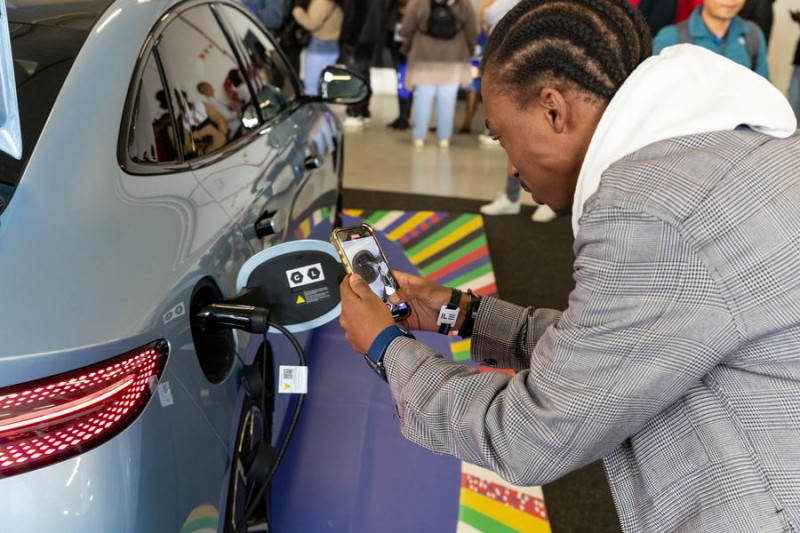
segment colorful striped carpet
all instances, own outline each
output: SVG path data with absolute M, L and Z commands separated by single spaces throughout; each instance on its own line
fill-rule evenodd
M 463 289 L 472 289 L 476 294 L 495 295 L 497 288 L 481 215 L 425 211 L 415 212 L 392 210 L 368 210 L 348 209 L 343 214 L 366 222 L 390 240 L 400 246 L 411 263 L 418 268 L 420 274 L 440 284 Z M 541 488 L 512 486 L 490 471 L 463 462 L 457 532 L 551 532 Z M 451 335 L 450 346 L 453 358 L 458 361 L 469 361 L 470 342 Z

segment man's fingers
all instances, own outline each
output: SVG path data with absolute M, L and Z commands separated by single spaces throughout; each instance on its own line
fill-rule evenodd
M 356 299 L 360 300 L 360 298 L 352 289 L 350 280 L 350 276 L 346 276 L 340 284 L 340 295 L 342 300 L 349 300 Z
M 355 274 L 349 277 L 349 286 L 352 291 L 360 298 L 366 297 L 372 293 L 371 289 L 367 283 L 364 278 L 357 274 Z

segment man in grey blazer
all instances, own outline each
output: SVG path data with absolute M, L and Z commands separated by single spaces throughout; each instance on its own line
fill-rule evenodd
M 441 287 L 416 276 L 397 273 L 401 288 L 395 297 L 409 302 L 413 312 L 406 325 L 414 330 L 447 331 L 441 310 L 458 305 L 460 311 L 453 328 L 472 339 L 472 357 L 519 371 L 513 376 L 496 372 L 483 373 L 445 359 L 394 324 L 386 308 L 358 276 L 342 282 L 342 325 L 349 341 L 389 383 L 404 435 L 420 445 L 491 469 L 516 484 L 543 484 L 602 457 L 624 531 L 800 531 L 800 140 L 790 105 L 765 79 L 720 56 L 691 45 L 673 46 L 652 59 L 649 33 L 641 15 L 624 0 L 524 0 L 501 21 L 487 47 L 483 66 L 484 96 L 489 126 L 509 155 L 510 170 L 537 201 L 563 213 L 572 212 L 575 235 L 574 288 L 566 311 L 526 308 Z

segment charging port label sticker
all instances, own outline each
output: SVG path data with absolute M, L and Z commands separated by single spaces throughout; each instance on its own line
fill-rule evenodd
M 325 280 L 325 276 L 320 262 L 315 264 L 306 266 L 286 271 L 286 275 L 291 289 L 319 282 Z
M 303 366 L 290 366 L 280 365 L 279 370 L 279 393 L 288 394 L 306 394 L 308 387 L 307 383 L 308 377 L 308 368 Z

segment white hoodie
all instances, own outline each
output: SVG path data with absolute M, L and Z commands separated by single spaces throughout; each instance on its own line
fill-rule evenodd
M 743 66 L 701 47 L 683 44 L 664 49 L 661 53 L 646 60 L 627 79 L 610 102 L 594 133 L 579 175 L 574 199 L 572 220 L 573 232 L 577 235 L 584 204 L 598 189 L 602 174 L 612 163 L 650 144 L 671 138 L 715 131 L 732 130 L 741 125 L 746 125 L 757 131 L 779 138 L 786 138 L 797 130 L 797 121 L 788 100 L 769 81 Z

